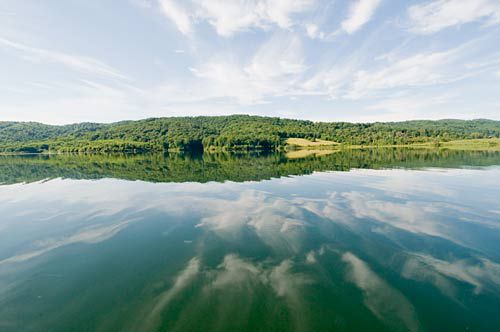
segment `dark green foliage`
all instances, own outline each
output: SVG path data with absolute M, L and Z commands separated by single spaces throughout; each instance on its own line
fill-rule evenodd
M 445 141 L 455 139 L 463 139 L 500 137 L 500 121 L 486 120 L 449 120 L 429 121 L 423 120 L 386 123 L 330 123 L 241 115 L 232 116 L 200 117 L 158 118 L 135 121 L 127 121 L 110 124 L 100 124 L 88 123 L 60 126 L 53 126 L 36 123 L 0 122 L 0 151 L 11 152 L 37 153 L 46 151 L 61 152 L 133 152 L 175 150 L 191 150 L 214 149 L 229 150 L 248 149 L 272 150 L 284 145 L 286 139 L 292 137 L 329 140 L 345 144 L 368 145 L 387 145 Z
M 67 136 L 75 138 L 86 136 L 90 133 L 104 127 L 106 125 L 91 123 L 85 123 L 60 126 L 47 125 L 39 123 L 29 122 L 0 122 L 0 142 L 25 142 L 38 141 L 56 138 L 56 137 Z

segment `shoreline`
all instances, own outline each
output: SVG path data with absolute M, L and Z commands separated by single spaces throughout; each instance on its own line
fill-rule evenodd
M 209 147 L 198 152 L 207 153 L 230 153 L 273 152 L 280 151 L 290 153 L 288 152 L 307 150 L 333 151 L 361 149 L 398 148 L 427 149 L 441 149 L 477 151 L 500 151 L 500 138 L 491 138 L 487 139 L 476 139 L 456 140 L 445 142 L 428 142 L 407 144 L 363 145 L 351 145 L 339 143 L 325 144 L 315 144 L 298 146 L 296 145 L 287 145 L 274 149 L 245 149 L 241 148 L 229 149 L 213 149 Z M 187 150 L 172 150 L 162 151 L 144 151 L 140 152 L 128 151 L 99 151 L 77 152 L 44 151 L 42 152 L 0 152 L 0 156 L 21 156 L 66 155 L 70 154 L 83 155 L 114 154 L 131 154 L 184 153 L 194 152 Z

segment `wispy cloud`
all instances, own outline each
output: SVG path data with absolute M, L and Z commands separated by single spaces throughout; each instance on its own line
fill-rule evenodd
M 403 294 L 383 280 L 374 272 L 370 268 L 368 264 L 350 252 L 348 252 L 342 255 L 342 260 L 349 265 L 347 279 L 352 282 L 363 291 L 364 297 L 364 301 L 369 310 L 378 318 L 387 324 L 392 327 L 405 326 L 407 331 L 419 331 L 419 323 L 416 316 L 414 306 L 405 298 Z
M 24 54 L 23 58 L 30 61 L 39 62 L 49 62 L 61 64 L 69 68 L 80 72 L 118 79 L 128 79 L 128 77 L 112 67 L 98 60 L 91 57 L 71 54 L 34 47 L 0 37 L 0 47 L 11 49 L 20 52 Z
M 3 76 L 0 80 L 0 118 L 63 123 L 78 121 L 114 121 L 155 116 L 243 113 L 306 118 L 313 120 L 374 120 L 403 119 L 407 116 L 438 117 L 467 117 L 473 112 L 474 116 L 498 118 L 498 98 L 491 92 L 500 75 L 499 49 L 497 43 L 500 18 L 500 4 L 495 0 L 418 0 L 409 5 L 388 6 L 381 0 L 328 1 L 316 0 L 126 0 L 129 6 L 117 7 L 102 5 L 102 10 L 125 11 L 124 20 L 101 35 L 92 43 L 81 43 L 89 34 L 89 26 L 79 22 L 69 31 L 45 29 L 36 32 L 33 18 L 20 20 L 18 15 L 8 18 L 0 28 L 0 53 Z M 469 22 L 465 34 L 428 35 L 449 27 L 458 27 Z M 127 33 L 127 38 L 113 39 L 115 28 Z M 23 12 L 14 5 L 7 8 L 7 14 Z M 74 49 L 56 42 L 71 39 Z M 46 5 L 48 16 L 57 18 L 57 11 L 51 13 L 51 5 Z M 147 47 L 136 47 L 143 41 L 141 33 L 147 36 Z M 67 4 L 67 11 L 79 9 L 73 4 Z M 132 12 L 138 21 L 128 25 Z M 39 15 L 34 8 L 28 15 Z M 42 82 L 45 87 L 29 83 Z M 107 54 L 104 59 L 95 54 Z M 47 89 L 47 84 L 58 88 Z
M 17 263 L 27 261 L 43 255 L 53 250 L 66 246 L 78 243 L 82 243 L 93 244 L 105 241 L 114 236 L 129 225 L 133 220 L 128 221 L 124 221 L 116 224 L 85 229 L 78 233 L 63 239 L 47 241 L 48 245 L 29 252 L 19 254 L 0 260 L 0 265 L 12 263 Z
M 360 57 L 355 53 L 348 59 L 343 62 L 336 63 L 329 68 L 316 71 L 314 75 L 300 83 L 305 92 L 312 94 L 328 96 L 333 99 L 368 100 L 374 98 L 382 98 L 393 97 L 397 91 L 399 100 L 401 95 L 410 90 L 415 92 L 418 88 L 442 86 L 480 75 L 485 72 L 485 68 L 499 68 L 496 59 L 476 58 L 474 63 L 468 64 L 467 60 L 477 56 L 476 49 L 481 47 L 485 40 L 478 39 L 450 49 L 435 51 L 427 51 L 407 54 L 404 50 L 396 49 L 392 52 L 376 56 L 369 60 L 366 56 Z
M 153 331 L 157 327 L 162 311 L 169 305 L 171 301 L 189 285 L 198 274 L 200 270 L 200 259 L 196 257 L 190 260 L 185 268 L 177 276 L 172 287 L 161 294 L 159 296 L 154 306 L 146 319 L 142 328 L 146 331 Z
M 320 29 L 318 25 L 313 23 L 308 23 L 304 25 L 304 27 L 306 31 L 307 36 L 313 39 L 321 39 L 325 38 L 326 34 L 322 31 Z
M 398 59 L 388 59 L 388 64 L 379 69 L 369 70 L 360 70 L 355 73 L 353 84 L 347 96 L 349 98 L 358 99 L 371 93 L 379 90 L 388 89 L 399 87 L 414 87 L 447 83 L 462 78 L 462 72 L 450 72 L 447 65 L 455 60 L 459 52 L 456 48 L 449 51 L 425 53 L 421 53 Z
M 227 97 L 232 98 L 243 104 L 251 104 L 263 102 L 266 97 L 272 97 L 281 96 L 292 93 L 295 83 L 307 68 L 304 62 L 302 46 L 300 39 L 292 35 L 285 36 L 278 34 L 271 38 L 259 48 L 249 61 L 242 63 L 231 57 L 216 58 L 191 69 L 191 71 L 195 77 L 204 81 L 198 96 L 206 96 L 206 98 L 222 98 Z
M 201 16 L 205 16 L 208 21 L 214 26 L 219 34 L 223 36 L 229 36 L 237 32 L 247 30 L 251 28 L 265 28 L 269 25 L 274 24 L 283 29 L 287 29 L 294 25 L 291 14 L 301 12 L 310 8 L 314 1 L 310 0 L 272 1 L 271 0 L 263 1 L 239 1 L 201 0 L 200 5 L 203 10 Z
M 161 11 L 167 18 L 171 20 L 179 31 L 184 34 L 188 34 L 192 32 L 192 18 L 190 14 L 188 9 L 173 0 L 159 0 L 159 4 Z
M 226 37 L 230 37 L 236 33 L 253 29 L 267 29 L 272 26 L 276 26 L 285 29 L 290 29 L 295 23 L 292 18 L 293 14 L 300 13 L 312 8 L 316 1 L 314 0 L 295 0 L 285 1 L 263 0 L 192 0 L 183 2 L 172 0 L 158 0 L 162 13 L 173 22 L 179 31 L 184 34 L 189 34 L 194 30 L 193 25 L 199 22 L 206 22 L 214 27 L 218 35 Z
M 408 14 L 410 19 L 410 30 L 416 33 L 423 34 L 431 34 L 452 26 L 458 26 L 467 23 L 478 21 L 482 21 L 486 24 L 496 24 L 500 23 L 500 2 L 495 0 L 469 0 L 465 1 L 461 0 L 437 0 L 411 6 L 408 10 Z
M 371 19 L 382 0 L 359 0 L 351 4 L 348 16 L 341 24 L 342 29 L 349 34 L 354 33 L 363 27 Z
M 250 262 L 245 260 L 234 254 L 227 254 L 224 258 L 222 263 L 218 266 L 218 270 L 216 277 L 212 283 L 211 287 L 223 289 L 228 287 L 243 286 L 248 286 L 256 282 L 265 280 L 265 278 L 260 275 L 264 272 L 260 267 Z
M 450 261 L 439 259 L 429 255 L 415 253 L 410 256 L 405 264 L 403 271 L 403 276 L 410 279 L 418 279 L 427 278 L 434 282 L 435 286 L 441 289 L 443 293 L 453 295 L 451 286 L 450 279 L 454 279 L 474 286 L 474 292 L 477 294 L 485 290 L 496 292 L 500 292 L 500 265 L 485 258 L 454 259 Z

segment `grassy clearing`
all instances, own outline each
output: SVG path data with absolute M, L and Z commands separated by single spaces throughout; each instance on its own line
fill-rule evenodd
M 289 159 L 297 159 L 304 158 L 312 156 L 316 157 L 328 155 L 340 151 L 339 149 L 322 149 L 318 150 L 310 149 L 301 149 L 297 150 L 288 151 L 285 156 Z
M 285 141 L 288 146 L 303 147 L 310 147 L 331 146 L 336 146 L 341 144 L 331 141 L 317 139 L 314 141 L 302 138 L 289 138 Z
M 487 150 L 496 151 L 500 150 L 500 138 L 492 138 L 490 139 L 478 139 L 462 140 L 458 140 L 446 142 L 439 143 L 439 147 L 450 149 L 465 150 Z

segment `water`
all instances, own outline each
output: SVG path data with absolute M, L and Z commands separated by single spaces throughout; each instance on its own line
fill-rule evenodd
M 500 152 L 401 150 L 390 149 L 343 152 L 305 156 L 276 154 L 228 155 L 0 157 L 0 269 L 0 331 L 417 331 L 500 331 Z

